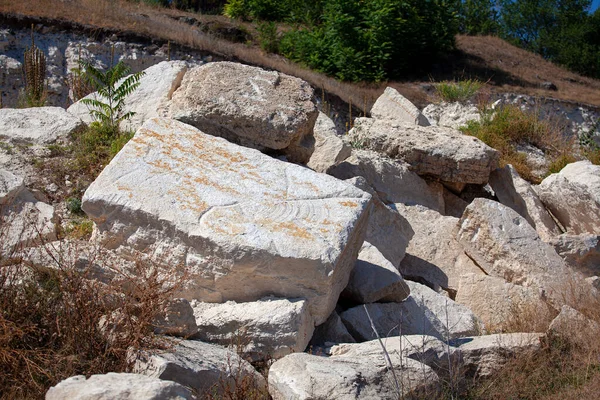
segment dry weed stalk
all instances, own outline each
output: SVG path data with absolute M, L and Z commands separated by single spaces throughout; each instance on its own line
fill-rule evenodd
M 47 97 L 47 93 L 45 85 L 46 69 L 46 57 L 43 51 L 35 45 L 34 36 L 34 29 L 32 24 L 31 41 L 31 46 L 24 53 L 23 72 L 25 80 L 25 100 L 28 106 L 33 107 L 43 106 Z

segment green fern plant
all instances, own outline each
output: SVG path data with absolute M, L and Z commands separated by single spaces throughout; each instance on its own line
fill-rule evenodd
M 80 68 L 85 71 L 85 78 L 90 85 L 97 91 L 97 96 L 80 100 L 83 104 L 91 108 L 90 113 L 94 120 L 107 127 L 116 133 L 119 131 L 119 125 L 121 121 L 129 119 L 136 113 L 132 112 L 124 112 L 125 101 L 126 97 L 135 91 L 140 84 L 140 80 L 144 73 L 144 71 L 129 75 L 132 70 L 121 61 L 104 72 L 96 68 L 88 62 L 84 61 L 80 61 Z

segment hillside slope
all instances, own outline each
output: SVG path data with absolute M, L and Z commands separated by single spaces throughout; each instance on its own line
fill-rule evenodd
M 393 86 L 421 107 L 431 100 L 423 84 L 448 79 L 476 78 L 486 82 L 490 93 L 509 92 L 548 97 L 600 107 L 600 81 L 580 76 L 555 65 L 534 54 L 518 48 L 496 37 L 479 37 L 457 36 L 457 50 L 444 57 L 429 71 L 422 71 L 421 76 L 407 77 L 406 81 L 375 84 L 355 84 L 338 82 L 319 73 L 308 70 L 277 55 L 267 54 L 259 48 L 256 29 L 249 23 L 234 21 L 222 16 L 203 15 L 133 3 L 122 0 L 29 0 L 25 2 L 10 0 L 0 0 L 0 13 L 11 18 L 22 16 L 41 18 L 45 24 L 51 24 L 53 20 L 68 21 L 88 28 L 130 33 L 162 41 L 168 41 L 200 50 L 211 52 L 221 57 L 280 71 L 305 79 L 314 87 L 336 96 L 362 110 L 368 110 L 387 85 Z M 551 82 L 559 89 L 554 91 L 541 88 L 541 82 Z

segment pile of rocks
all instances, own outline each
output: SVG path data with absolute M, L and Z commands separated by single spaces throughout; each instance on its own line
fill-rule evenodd
M 127 374 L 69 378 L 50 390 L 46 398 L 193 398 L 184 385 L 201 394 L 234 376 L 247 376 L 277 399 L 340 398 L 397 398 L 399 386 L 405 395 L 433 392 L 456 365 L 472 376 L 490 376 L 513 354 L 539 348 L 539 333 L 485 335 L 487 331 L 497 331 L 516 305 L 528 304 L 552 318 L 564 304 L 560 286 L 575 275 L 592 277 L 599 274 L 600 168 L 587 162 L 576 162 L 534 187 L 519 177 L 511 166 L 498 168 L 498 151 L 450 127 L 431 126 L 419 110 L 390 87 L 374 105 L 371 118 L 358 118 L 347 137 L 340 137 L 329 117 L 317 111 L 312 90 L 304 81 L 276 72 L 223 61 L 192 68 L 174 60 L 148 68 L 138 91 L 127 98 L 127 108 L 137 114 L 129 123 L 137 133 L 85 191 L 82 208 L 95 224 L 92 241 L 123 261 L 143 253 L 185 280 L 162 321 L 163 333 L 186 337 L 167 353 L 136 355 L 134 372 L 145 376 Z M 55 239 L 53 207 L 36 199 L 17 175 L 23 171 L 4 161 L 0 175 L 0 203 L 9 239 L 0 250 L 37 246 L 36 237 L 26 230 L 25 217 L 41 223 L 45 240 Z M 90 119 L 86 108 L 78 102 L 67 110 L 24 109 L 18 119 L 15 110 L 0 109 L 0 131 L 7 142 L 27 141 L 39 147 L 60 139 Z M 242 332 L 246 338 L 243 350 L 253 362 L 275 357 L 267 382 L 248 363 L 223 347 Z M 388 360 L 378 338 L 385 338 Z M 118 390 L 132 386 L 128 395 Z

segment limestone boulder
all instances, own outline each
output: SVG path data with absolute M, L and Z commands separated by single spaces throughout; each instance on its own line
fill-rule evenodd
M 490 172 L 497 167 L 499 156 L 497 151 L 486 145 L 478 139 L 461 133 L 450 128 L 436 127 L 423 127 L 403 122 L 362 118 L 357 118 L 354 127 L 349 134 L 350 140 L 361 144 L 369 149 L 380 152 L 392 158 L 401 160 L 410 165 L 411 170 L 420 175 L 428 175 L 445 181 L 478 184 L 487 184 Z
M 346 343 L 333 346 L 328 353 L 333 356 L 340 356 L 358 358 L 368 356 L 376 357 L 383 355 L 382 343 L 387 352 L 395 357 L 404 357 L 412 359 L 430 367 L 440 375 L 447 374 L 449 367 L 456 365 L 459 359 L 453 347 L 435 337 L 424 335 L 404 335 L 385 338 L 381 342 L 377 339 L 361 343 Z
M 198 331 L 193 309 L 189 301 L 185 299 L 177 298 L 167 301 L 160 313 L 158 315 L 153 323 L 155 334 L 162 334 L 187 338 L 195 335 Z
M 537 288 L 526 287 L 507 282 L 503 278 L 487 275 L 480 271 L 480 273 L 472 273 L 461 276 L 455 301 L 469 308 L 485 325 L 491 331 L 502 331 L 507 328 L 506 323 L 517 313 L 523 311 L 523 315 L 533 309 L 540 320 L 550 316 L 551 310 L 543 300 L 541 290 Z
M 414 233 L 407 220 L 396 211 L 393 204 L 387 205 L 383 203 L 377 194 L 362 176 L 346 180 L 350 183 L 372 195 L 373 205 L 368 224 L 365 240 L 375 246 L 383 255 L 388 260 L 397 268 L 401 261 L 405 256 L 405 251 L 411 238 Z
M 559 336 L 570 339 L 577 342 L 582 343 L 588 342 L 587 345 L 589 345 L 589 339 L 597 336 L 600 331 L 600 324 L 590 319 L 575 309 L 567 305 L 563 305 L 560 310 L 560 313 L 553 319 L 548 328 L 547 333 L 550 335 Z
M 377 331 L 381 337 L 404 335 L 429 335 L 444 340 L 458 337 L 478 334 L 483 330 L 483 326 L 476 316 L 466 307 L 457 303 L 425 286 L 415 282 L 407 281 L 411 293 L 410 297 L 400 303 L 372 303 L 351 308 L 340 314 L 341 318 L 348 330 L 358 342 L 373 340 L 376 336 L 367 316 L 367 312 L 371 317 Z
M 135 114 L 129 119 L 121 122 L 121 129 L 126 130 L 135 131 L 142 126 L 144 122 L 151 118 L 158 117 L 166 117 L 168 113 L 172 96 L 174 92 L 179 86 L 188 68 L 186 62 L 182 61 L 162 61 L 144 70 L 144 74 L 140 80 L 140 84 L 137 89 L 125 98 L 125 104 L 123 112 L 132 112 Z M 88 124 L 94 121 L 90 115 L 90 108 L 79 100 L 69 107 L 68 111 Z M 100 98 L 95 92 L 85 97 L 85 99 L 96 99 L 106 103 L 106 99 Z
M 4 108 L 0 109 L 0 139 L 4 139 L 14 143 L 23 143 L 43 145 L 52 144 L 59 140 L 65 140 L 69 138 L 70 134 L 84 127 L 84 123 L 76 116 L 71 114 L 61 107 L 35 107 L 18 109 Z
M 83 197 L 83 209 L 96 224 L 95 239 L 105 246 L 126 254 L 133 249 L 154 255 L 162 264 L 172 266 L 174 275 L 187 269 L 187 280 L 177 297 L 220 303 L 230 300 L 241 302 L 255 301 L 270 295 L 286 298 L 305 298 L 316 324 L 322 324 L 332 312 L 339 295 L 346 285 L 365 236 L 372 196 L 349 184 L 300 166 L 276 160 L 261 153 L 204 133 L 188 125 L 169 119 L 150 119 L 90 186 Z
M 535 190 L 544 204 L 567 230 L 567 233 L 576 234 L 588 233 L 593 234 L 600 234 L 600 166 L 592 164 L 588 161 L 580 161 L 568 165 L 558 173 L 547 176 Z
M 568 234 L 564 234 L 553 238 L 550 243 L 556 251 L 570 267 L 580 272 L 589 277 L 590 276 L 600 275 L 600 235 L 588 234 L 572 235 Z
M 515 211 L 497 202 L 481 198 L 477 198 L 468 206 L 459 223 L 459 229 L 456 237 L 463 246 L 468 254 L 486 274 L 503 278 L 508 282 L 525 286 L 533 285 L 546 290 L 549 297 L 553 297 L 557 285 L 565 278 L 567 270 L 565 263 L 549 244 L 542 241 L 533 227 Z
M 425 397 L 434 395 L 439 387 L 439 378 L 431 368 L 414 360 L 393 355 L 392 360 L 393 370 L 388 367 L 383 356 L 365 356 L 360 358 L 340 356 L 324 357 L 301 353 L 295 353 L 276 361 L 269 370 L 269 392 L 274 400 L 288 400 L 331 399 L 347 400 L 364 399 L 376 399 L 389 400 L 420 395 Z M 394 372 L 399 382 L 397 388 L 394 382 Z
M 313 134 L 315 141 L 314 150 L 307 164 L 308 167 L 318 172 L 325 173 L 330 169 L 346 159 L 350 156 L 352 151 L 351 147 L 342 140 L 337 134 L 335 124 L 328 116 L 319 111 L 319 115 L 314 125 Z
M 407 278 L 424 282 L 437 290 L 444 290 L 450 293 L 455 293 L 458 288 L 461 275 L 468 273 L 480 273 L 480 270 L 465 253 L 462 245 L 456 240 L 455 235 L 459 220 L 455 217 L 443 216 L 437 212 L 420 207 L 409 207 L 397 205 L 397 210 L 410 224 L 414 232 L 406 251 L 406 255 L 400 264 L 399 271 Z
M 428 120 L 431 125 L 458 129 L 467 125 L 471 121 L 481 121 L 481 115 L 477 107 L 471 104 L 461 104 L 460 102 L 448 103 L 444 102 L 440 104 L 430 104 L 423 109 L 422 113 Z
M 274 71 L 267 71 L 260 68 L 231 62 L 213 62 L 190 70 L 186 73 L 180 87 L 175 91 L 171 108 L 171 117 L 194 126 L 209 134 L 224 137 L 231 141 L 253 148 L 280 150 L 298 145 L 305 136 L 311 136 L 318 113 L 313 97 L 314 93 L 309 84 L 297 78 Z
M 441 212 L 444 208 L 443 198 L 428 186 L 426 182 L 415 173 L 411 171 L 409 165 L 400 161 L 394 160 L 372 151 L 362 150 L 354 150 L 352 156 L 327 172 L 340 179 L 349 179 L 355 177 L 363 177 L 385 204 L 398 203 L 409 205 L 420 205 Z
M 387 87 L 382 95 L 377 99 L 370 112 L 372 117 L 376 119 L 387 120 L 385 119 L 397 120 L 423 126 L 429 126 L 430 124 L 427 118 L 421 113 L 419 109 L 395 89 L 390 87 Z
M 56 228 L 56 216 L 54 207 L 37 200 L 29 190 L 25 189 L 21 189 L 10 204 L 0 209 L 0 239 L 0 254 L 6 255 L 22 248 L 38 245 L 44 242 L 56 240 L 57 229 Z
M 542 240 L 548 242 L 562 233 L 548 212 L 531 185 L 519 176 L 517 172 L 510 164 L 502 168 L 498 169 L 492 172 L 489 184 L 494 191 L 500 203 L 514 210 L 525 219 L 537 232 Z
M 0 170 L 0 209 L 11 204 L 14 199 L 24 188 L 24 182 L 23 178 L 19 177 L 8 171 L 4 170 Z
M 410 289 L 398 271 L 381 253 L 376 247 L 365 241 L 361 249 L 355 266 L 351 274 L 348 285 L 341 294 L 342 298 L 345 298 L 360 304 L 378 302 L 400 302 L 406 299 L 410 294 Z
M 197 338 L 206 342 L 228 345 L 238 342 L 242 343 L 240 350 L 255 360 L 270 358 L 278 359 L 293 352 L 301 352 L 305 350 L 312 336 L 314 329 L 314 322 L 308 310 L 306 301 L 299 299 L 286 299 L 266 298 L 256 302 L 238 303 L 231 301 L 221 304 L 193 302 L 194 315 L 198 326 Z
M 492 376 L 496 372 L 511 358 L 533 352 L 541 348 L 540 341 L 540 334 L 536 333 L 509 333 L 507 334 L 499 334 L 471 337 L 460 338 L 450 342 L 451 345 L 456 347 L 461 357 L 460 365 L 466 376 L 483 378 Z
M 327 320 L 326 322 L 316 327 L 309 346 L 330 346 L 331 344 L 344 343 L 354 343 L 355 339 L 350 335 L 347 329 L 341 320 L 338 313 L 334 311 Z
M 74 376 L 65 380 L 50 388 L 45 397 L 46 400 L 62 400 L 66 399 L 89 400 L 117 399 L 124 400 L 190 400 L 195 399 L 190 390 L 177 383 L 137 374 L 125 373 L 110 373 L 103 375 L 93 375 L 88 378 L 82 375 Z
M 153 352 L 145 351 L 135 355 L 133 372 L 166 382 L 171 381 L 193 389 L 202 396 L 209 394 L 220 394 L 233 388 L 236 380 L 241 381 L 245 379 L 252 383 L 256 388 L 266 388 L 266 383 L 263 377 L 246 361 L 240 358 L 235 352 L 216 345 L 209 344 L 198 341 L 183 340 L 178 342 L 175 346 L 163 352 L 157 351 Z

